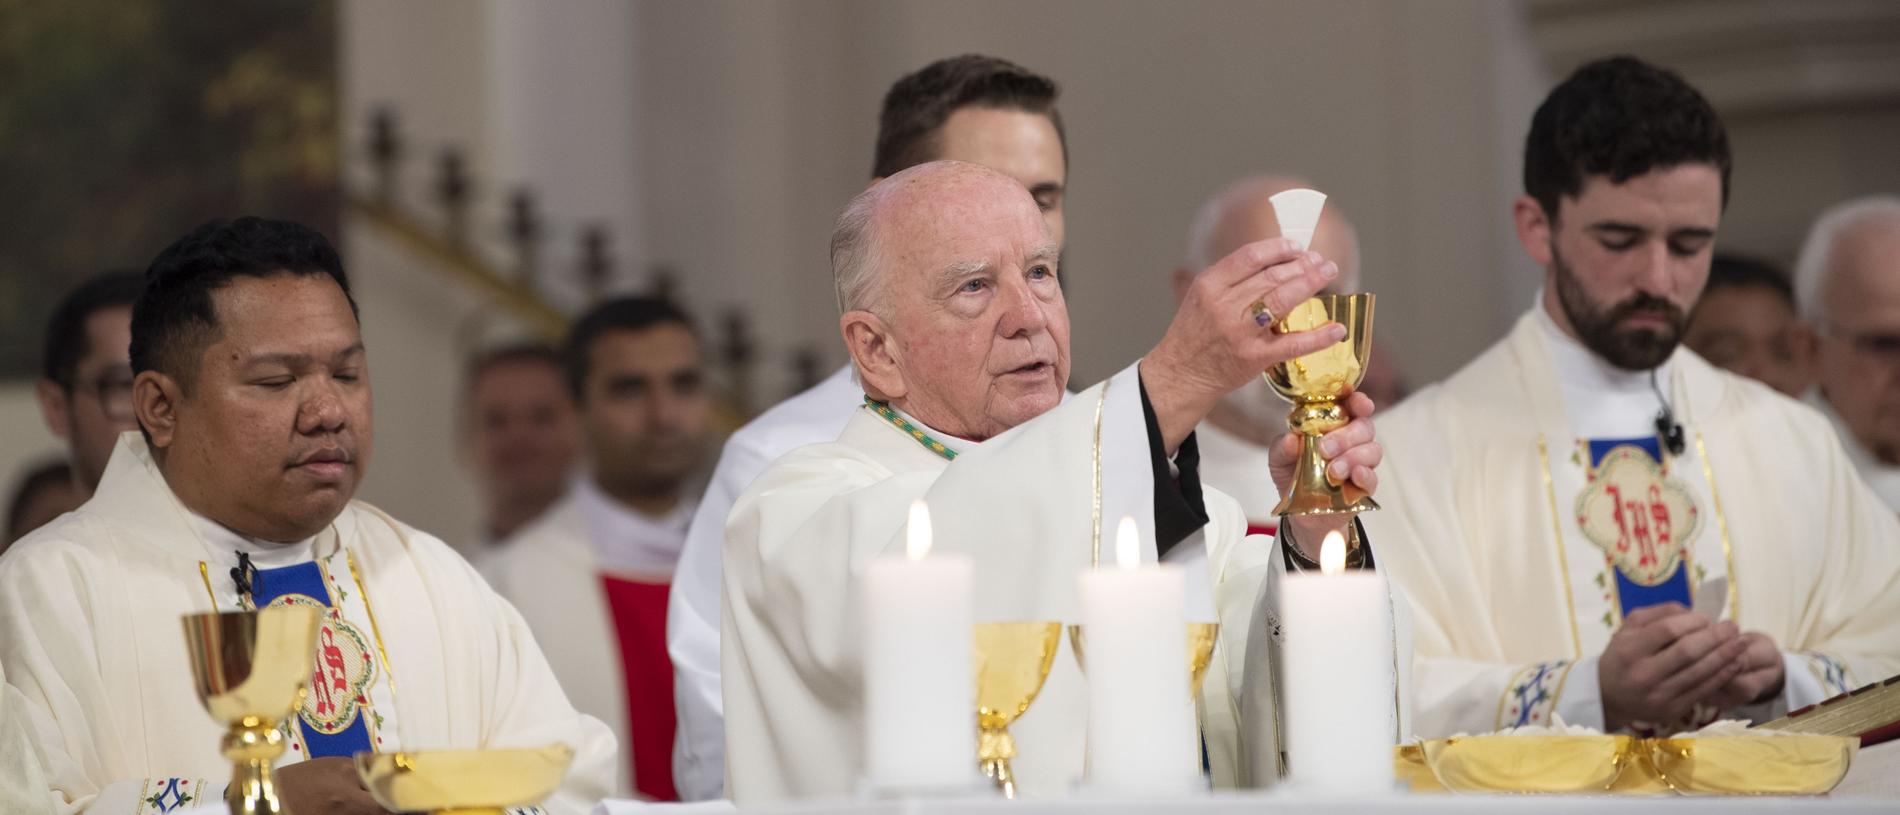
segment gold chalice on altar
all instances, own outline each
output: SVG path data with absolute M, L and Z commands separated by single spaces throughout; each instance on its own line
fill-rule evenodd
M 1187 663 L 1189 671 L 1189 691 L 1191 695 L 1196 694 L 1204 677 L 1217 641 L 1219 624 L 1212 622 L 1191 622 L 1186 625 Z M 1079 667 L 1086 672 L 1084 626 L 1077 624 L 1068 625 L 1069 634 Z
M 1288 333 L 1315 329 L 1329 322 L 1339 322 L 1346 330 L 1345 340 L 1317 351 L 1270 367 L 1263 375 L 1275 391 L 1295 404 L 1288 420 L 1289 427 L 1300 435 L 1301 449 L 1291 490 L 1273 511 L 1277 515 L 1317 515 L 1352 514 L 1379 509 L 1377 502 L 1354 484 L 1334 485 L 1326 475 L 1326 463 L 1319 452 L 1319 437 L 1346 425 L 1349 419 L 1339 399 L 1362 380 L 1371 348 L 1374 294 L 1317 295 L 1296 307 L 1275 325 L 1276 332 Z
M 378 803 L 392 812 L 430 812 L 439 815 L 502 815 L 506 808 L 537 806 L 558 788 L 575 753 L 563 744 L 537 749 L 463 750 L 355 754 L 355 766 L 367 790 Z
M 1060 622 L 1008 622 L 975 624 L 973 661 L 979 734 L 978 751 L 980 769 L 1007 798 L 1015 798 L 1015 785 L 1010 763 L 1017 750 L 1007 727 L 1026 711 L 1039 693 L 1051 669 L 1060 644 L 1062 627 Z
M 221 743 L 222 755 L 233 762 L 235 773 L 224 797 L 233 815 L 279 815 L 288 811 L 278 798 L 272 762 L 286 750 L 282 723 L 300 704 L 312 671 L 319 615 L 314 607 L 290 605 L 255 611 L 218 612 L 184 615 L 182 622 L 198 695 L 211 717 L 228 727 Z

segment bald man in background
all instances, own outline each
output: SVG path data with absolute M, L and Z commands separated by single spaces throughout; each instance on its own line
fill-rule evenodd
M 1271 512 L 1280 499 L 1270 477 L 1268 444 L 1278 439 L 1290 444 L 1291 436 L 1284 437 L 1291 404 L 1274 393 L 1262 378 L 1257 378 L 1222 398 L 1197 429 L 1201 456 L 1201 477 L 1206 484 L 1236 498 L 1245 513 L 1250 534 L 1272 534 L 1279 520 Z M 1181 304 L 1198 271 L 1247 244 L 1276 237 L 1282 234 L 1269 197 L 1289 189 L 1314 188 L 1308 181 L 1291 176 L 1258 175 L 1233 182 L 1204 202 L 1189 229 L 1186 262 L 1171 273 L 1176 304 Z M 1339 206 L 1329 201 L 1313 234 L 1311 249 L 1338 264 L 1340 275 L 1325 291 L 1346 294 L 1360 291 L 1360 250 L 1355 230 Z M 1384 409 L 1402 397 L 1403 384 L 1388 355 L 1377 344 L 1360 389 Z
M 1858 472 L 1888 506 L 1900 512 L 1900 196 L 1872 196 L 1840 203 L 1822 214 L 1810 230 L 1796 265 L 1796 296 L 1805 319 L 1819 337 L 1818 384 L 1807 400 L 1830 417 Z

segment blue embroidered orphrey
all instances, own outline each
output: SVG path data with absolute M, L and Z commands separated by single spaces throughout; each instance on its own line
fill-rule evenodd
M 1618 495 L 1610 484 L 1619 545 L 1631 550 L 1611 558 L 1619 617 L 1625 617 L 1638 609 L 1670 602 L 1692 607 L 1692 589 L 1687 565 L 1689 537 L 1694 529 L 1693 504 L 1687 504 L 1688 518 L 1677 518 L 1666 498 L 1653 483 L 1644 495 Z M 1647 457 L 1641 464 L 1654 469 L 1660 482 L 1663 456 L 1658 438 L 1649 436 L 1625 439 L 1596 439 L 1587 441 L 1591 472 L 1600 478 L 1608 477 L 1611 468 L 1604 465 L 1612 458 Z
M 369 658 L 369 648 L 359 632 L 330 612 L 336 603 L 321 567 L 315 561 L 275 569 L 257 570 L 253 577 L 253 599 L 256 608 L 294 603 L 319 606 L 322 613 L 316 657 L 308 695 L 295 721 L 307 751 L 304 758 L 347 757 L 373 749 L 365 705 L 368 681 L 375 665 Z

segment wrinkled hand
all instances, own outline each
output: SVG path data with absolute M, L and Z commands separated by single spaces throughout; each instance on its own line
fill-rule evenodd
M 1376 492 L 1378 480 L 1376 470 L 1383 457 L 1383 450 L 1377 439 L 1371 416 L 1376 407 L 1370 397 L 1354 392 L 1341 402 L 1350 420 L 1347 424 L 1320 437 L 1320 455 L 1328 462 L 1327 479 L 1336 486 L 1350 484 L 1369 495 Z M 1352 516 L 1333 516 L 1289 516 L 1285 521 L 1291 525 L 1294 539 L 1310 559 L 1317 560 L 1321 543 L 1328 532 L 1338 531 L 1345 535 Z M 1290 432 L 1278 438 L 1269 448 L 1271 476 L 1281 496 L 1290 491 L 1298 462 L 1301 442 L 1299 434 Z
M 1309 331 L 1280 334 L 1257 321 L 1251 307 L 1260 302 L 1277 319 L 1321 291 L 1338 276 L 1338 266 L 1313 252 L 1301 251 L 1295 241 L 1277 238 L 1245 245 L 1196 276 L 1164 337 L 1141 362 L 1140 373 L 1168 450 L 1172 453 L 1219 399 L 1273 365 L 1325 348 L 1344 339 L 1345 329 L 1334 323 Z
M 1785 679 L 1784 663 L 1779 647 L 1768 635 L 1758 632 L 1748 632 L 1740 636 L 1746 647 L 1739 659 L 1741 667 L 1737 675 L 1721 688 L 1718 704 L 1724 709 L 1757 704 L 1782 693 Z
M 366 790 L 351 760 L 343 757 L 323 757 L 284 766 L 276 771 L 279 794 L 288 811 L 296 813 L 324 813 L 328 815 L 388 815 L 388 811 L 375 802 Z
M 1663 725 L 1678 721 L 1700 703 L 1721 704 L 1720 691 L 1743 671 L 1741 658 L 1748 645 L 1732 621 L 1716 621 L 1673 602 L 1638 609 L 1627 616 L 1599 659 L 1598 671 L 1606 730 L 1616 731 L 1637 722 Z

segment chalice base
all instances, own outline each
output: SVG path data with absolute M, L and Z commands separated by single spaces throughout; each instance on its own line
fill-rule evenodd
M 223 740 L 222 751 L 225 757 L 233 761 L 234 775 L 224 797 L 232 815 L 285 815 L 290 812 L 278 795 L 272 761 L 284 751 L 282 734 L 274 724 L 248 717 L 244 722 L 232 725 Z
M 1360 513 L 1379 509 L 1379 504 L 1368 494 L 1354 484 L 1334 485 L 1326 475 L 1326 463 L 1319 451 L 1320 435 L 1301 434 L 1301 450 L 1291 489 L 1272 512 L 1277 516 L 1316 516 Z
M 983 728 L 979 732 L 979 767 L 984 777 L 990 780 L 1005 799 L 1015 799 L 1016 793 L 1011 761 L 1016 752 L 1013 739 L 1006 729 Z

